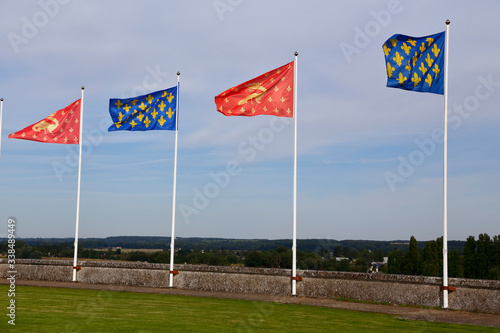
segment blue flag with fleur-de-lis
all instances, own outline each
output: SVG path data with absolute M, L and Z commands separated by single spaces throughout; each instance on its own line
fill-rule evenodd
M 438 94 L 444 94 L 444 64 L 445 42 L 445 31 L 437 34 L 421 37 L 414 37 L 398 34 L 392 35 L 383 45 L 383 51 L 385 55 L 387 76 L 388 76 L 387 87 L 391 87 L 420 92 L 426 92 Z
M 176 130 L 176 119 L 177 87 L 173 87 L 168 89 L 158 91 L 148 94 L 131 98 L 121 99 L 110 99 L 109 110 L 113 123 L 109 128 L 108 131 L 126 130 L 133 131 L 162 130 Z

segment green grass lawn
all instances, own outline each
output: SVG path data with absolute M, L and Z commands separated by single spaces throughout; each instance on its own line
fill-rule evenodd
M 7 294 L 8 286 L 2 285 L 0 289 L 0 305 L 1 311 L 0 332 L 183 332 L 351 332 L 500 332 L 500 329 L 485 327 L 403 320 L 391 315 L 366 313 L 301 305 L 181 296 L 88 290 L 20 286 L 16 288 L 16 326 L 8 324 L 7 308 L 9 300 Z

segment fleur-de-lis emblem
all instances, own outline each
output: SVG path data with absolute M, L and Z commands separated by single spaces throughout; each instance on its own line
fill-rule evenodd
M 423 61 L 420 65 L 419 70 L 423 73 L 421 74 L 425 74 L 427 70 L 427 69 L 424 64 Z
M 403 84 L 407 79 L 408 78 L 404 77 L 402 73 L 400 71 L 398 79 L 399 83 L 399 84 Z
M 394 58 L 393 56 L 393 60 L 396 62 L 398 66 L 401 66 L 402 62 L 402 60 L 405 58 L 403 57 L 399 54 L 400 53 L 396 51 L 395 56 Z
M 414 86 L 416 86 L 421 82 L 421 78 L 418 76 L 416 72 L 414 72 L 414 76 L 411 79 L 411 80 L 414 84 Z
M 421 43 L 423 44 L 419 47 L 420 53 L 423 53 L 426 49 L 425 43 Z
M 412 63 L 413 67 L 414 67 L 418 58 L 418 55 L 416 51 L 415 54 L 412 58 Z
M 428 74 L 427 78 L 425 80 L 426 84 L 427 82 L 430 88 L 433 80 L 430 74 Z
M 401 47 L 401 49 L 403 49 L 408 56 L 410 53 L 410 51 L 411 47 L 405 43 L 403 43 Z
M 431 70 L 435 73 L 434 78 L 438 78 L 437 77 L 441 70 L 439 68 L 437 64 L 435 64 L 434 68 Z
M 435 57 L 437 57 L 441 50 L 439 48 L 438 50 L 437 44 L 434 44 L 432 50 L 431 50 L 434 54 Z
M 394 72 L 395 68 L 391 67 L 391 66 L 390 62 L 387 62 L 387 73 L 389 78 L 391 77 L 393 72 Z
M 385 45 L 384 43 L 383 47 L 383 51 L 386 57 L 388 56 L 391 49 L 388 48 L 386 43 Z
M 435 61 L 430 57 L 430 53 L 428 53 L 426 58 L 425 60 L 429 68 L 433 65 L 431 64 Z
M 411 60 L 408 60 L 408 63 L 405 67 L 406 70 L 410 72 L 412 68 L 410 64 L 411 64 Z

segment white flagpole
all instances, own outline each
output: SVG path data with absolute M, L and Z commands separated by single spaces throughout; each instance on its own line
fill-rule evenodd
M 297 185 L 296 187 L 297 179 L 297 66 L 298 52 L 295 52 L 294 71 L 294 102 L 293 106 L 294 128 L 294 147 L 293 170 L 293 234 L 292 257 L 292 286 L 291 295 L 296 297 L 296 284 L 297 280 L 296 265 L 297 250 L 296 241 L 296 212 L 297 190 Z
M 448 239 L 447 230 L 447 131 L 448 90 L 448 65 L 449 43 L 449 27 L 450 21 L 446 20 L 445 47 L 445 57 L 444 64 L 445 62 L 444 83 L 444 152 L 443 175 L 443 308 L 448 309 L 448 252 L 447 243 Z
M 1 138 L 2 126 L 2 122 L 3 106 L 3 98 L 0 98 L 0 154 L 1 152 Z
M 81 177 L 82 148 L 83 142 L 82 144 L 83 126 L 83 114 L 84 92 L 84 86 L 82 86 L 82 92 L 80 106 L 80 121 L 79 144 L 79 159 L 78 176 L 77 195 L 76 218 L 75 236 L 74 247 L 73 275 L 72 282 L 77 282 L 77 271 L 80 269 L 77 266 L 78 242 L 79 221 L 80 199 Z
M 174 158 L 174 164 L 173 187 L 172 222 L 170 253 L 169 280 L 169 287 L 172 288 L 173 286 L 173 278 L 175 273 L 174 268 L 174 256 L 175 230 L 176 196 L 176 189 L 177 167 L 177 158 L 178 136 L 178 130 L 179 108 L 179 96 L 180 76 L 180 72 L 177 72 L 178 79 L 177 86 L 176 111 L 175 139 Z

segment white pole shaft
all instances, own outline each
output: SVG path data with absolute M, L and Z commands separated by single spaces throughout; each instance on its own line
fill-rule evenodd
M 80 121 L 79 144 L 79 157 L 78 176 L 77 195 L 76 218 L 74 249 L 73 273 L 73 277 L 72 281 L 77 283 L 77 266 L 78 244 L 79 221 L 80 201 L 81 177 L 82 148 L 83 120 L 83 114 L 84 92 L 84 88 L 82 85 L 82 94 L 80 104 Z
M 447 230 L 447 138 L 448 130 L 447 126 L 448 94 L 448 65 L 449 43 L 449 21 L 446 22 L 445 45 L 445 53 L 444 92 L 444 147 L 443 180 L 443 308 L 446 309 L 448 308 L 448 253 L 447 243 L 448 239 Z
M 180 73 L 178 72 L 177 92 L 176 105 L 176 122 L 175 129 L 174 167 L 173 180 L 172 219 L 171 239 L 170 250 L 169 283 L 169 287 L 173 287 L 174 256 L 175 248 L 174 246 L 175 242 L 175 233 L 176 199 L 176 189 L 177 167 L 177 162 L 178 130 L 179 108 L 179 83 Z
M 2 126 L 2 122 L 3 106 L 3 98 L 0 98 L 0 154 L 1 152 L 1 142 Z
M 292 257 L 292 286 L 291 295 L 296 297 L 296 282 L 297 284 L 296 276 L 297 278 L 296 265 L 297 250 L 296 241 L 296 213 L 297 191 L 297 57 L 298 53 L 295 53 L 294 70 L 294 102 L 293 109 L 294 121 L 294 147 L 293 170 L 293 234 Z

